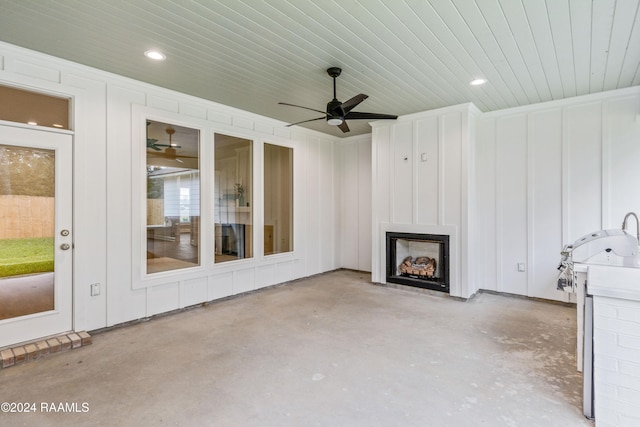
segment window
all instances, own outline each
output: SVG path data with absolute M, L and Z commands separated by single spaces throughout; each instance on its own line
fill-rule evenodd
M 147 186 L 146 221 L 147 229 L 147 274 L 192 267 L 200 265 L 199 238 L 200 212 L 199 130 L 148 120 L 147 125 L 146 152 Z
M 4 120 L 9 121 L 62 129 L 69 129 L 69 99 L 56 97 L 0 85 L 0 120 Z
M 180 187 L 180 223 L 190 223 L 190 187 Z
M 252 198 L 253 162 L 252 147 L 253 141 L 216 133 L 214 140 L 215 149 L 214 202 L 215 247 L 214 262 L 219 263 L 253 257 L 253 202 Z
M 274 254 L 293 251 L 293 150 L 290 148 L 264 143 L 264 251 L 265 255 Z
M 54 233 L 56 192 L 55 183 L 56 154 L 54 150 L 49 150 L 0 144 L 0 216 L 0 286 L 3 290 L 4 298 L 0 298 L 0 320 L 8 319 L 55 309 L 54 300 L 59 285 L 58 279 L 54 279 Z M 13 277 L 20 277 L 19 282 L 13 282 Z

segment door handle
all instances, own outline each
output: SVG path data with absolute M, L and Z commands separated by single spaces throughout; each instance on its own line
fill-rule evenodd
M 64 250 L 68 250 L 70 249 L 70 245 L 66 243 L 64 243 L 60 245 L 60 249 Z

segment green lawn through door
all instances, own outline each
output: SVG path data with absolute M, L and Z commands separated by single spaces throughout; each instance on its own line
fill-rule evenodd
M 54 240 L 52 236 L 47 238 L 29 238 L 7 239 L 0 239 L 0 277 L 8 277 L 12 276 L 45 272 L 49 272 L 54 270 Z

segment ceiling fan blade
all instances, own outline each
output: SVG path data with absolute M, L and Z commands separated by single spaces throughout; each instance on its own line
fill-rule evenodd
M 343 120 L 342 124 L 338 125 L 338 128 L 344 133 L 346 133 L 350 131 L 350 130 L 345 120 L 344 122 Z
M 353 109 L 356 106 L 363 101 L 368 98 L 368 95 L 363 94 L 359 94 L 346 101 L 342 103 L 342 107 L 345 113 L 347 113 Z
M 192 156 L 184 155 L 176 153 L 154 152 L 146 152 L 150 159 L 151 158 L 165 158 L 174 159 L 178 158 L 191 159 L 198 159 L 198 156 Z
M 297 122 L 286 125 L 286 127 L 288 127 L 299 124 L 313 121 L 322 120 L 326 119 L 326 116 L 321 117 L 317 118 L 301 121 Z
M 374 113 L 358 112 L 350 112 L 345 115 L 345 119 L 353 120 L 362 119 L 373 120 L 386 119 L 395 120 L 398 116 L 394 115 Z
M 338 67 L 331 67 L 326 70 L 328 74 L 333 80 L 333 99 L 327 103 L 326 111 L 319 110 L 294 104 L 279 102 L 280 105 L 291 106 L 317 112 L 325 116 L 312 119 L 304 120 L 286 125 L 287 127 L 304 123 L 321 120 L 326 120 L 329 125 L 336 125 L 336 123 L 341 123 L 337 126 L 344 134 L 350 131 L 349 127 L 346 122 L 347 119 L 362 120 L 395 120 L 399 116 L 386 114 L 359 112 L 351 112 L 355 107 L 368 98 L 368 95 L 362 93 L 355 96 L 344 102 L 341 102 L 337 99 L 336 82 L 337 77 L 341 75 L 342 70 Z
M 277 104 L 289 106 L 300 108 L 301 108 L 325 114 L 325 111 L 323 111 L 307 107 L 281 102 L 280 102 Z
M 161 151 L 160 147 L 159 149 L 157 144 L 158 140 L 156 139 L 147 138 L 147 148 L 152 148 L 152 149 L 157 151 Z

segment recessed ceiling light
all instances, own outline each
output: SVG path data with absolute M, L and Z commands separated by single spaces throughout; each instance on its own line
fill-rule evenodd
M 478 78 L 473 80 L 468 83 L 473 86 L 476 86 L 484 84 L 488 81 L 487 80 L 482 78 Z
M 55 123 L 54 122 L 53 127 L 59 128 L 63 128 L 63 125 Z
M 33 121 L 28 121 L 27 124 L 31 125 L 35 125 L 34 126 L 38 124 L 37 122 Z
M 143 53 L 148 58 L 155 60 L 161 61 L 166 59 L 166 57 L 162 52 L 154 50 L 149 50 Z

